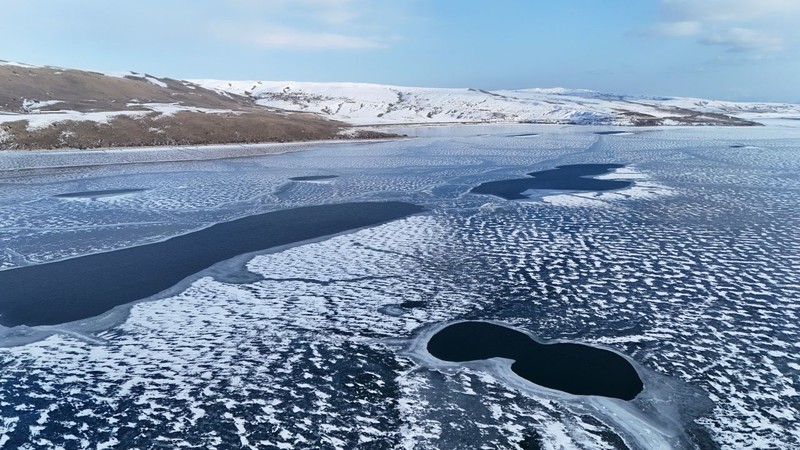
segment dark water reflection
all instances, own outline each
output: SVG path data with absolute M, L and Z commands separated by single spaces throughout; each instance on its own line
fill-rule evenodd
M 617 169 L 625 166 L 620 164 L 574 164 L 558 166 L 554 169 L 529 173 L 530 178 L 524 178 L 486 182 L 472 189 L 472 193 L 493 195 L 509 200 L 515 200 L 529 198 L 522 194 L 528 190 L 557 190 L 580 191 L 604 191 L 628 188 L 633 184 L 628 181 L 595 179 L 589 177 L 607 174 Z
M 93 317 L 120 305 L 152 296 L 173 286 L 180 281 L 217 263 L 239 255 L 379 224 L 421 212 L 423 208 L 414 204 L 399 202 L 363 202 L 304 207 L 255 215 L 211 226 L 202 230 L 175 237 L 161 242 L 79 257 L 51 263 L 0 271 L 0 324 L 5 326 L 58 324 Z
M 121 195 L 146 191 L 148 189 L 136 188 L 132 188 L 128 189 L 122 189 L 100 190 L 66 193 L 54 195 L 57 198 L 92 198 L 92 199 L 105 197 L 109 197 Z
M 452 362 L 462 362 L 484 360 L 492 358 L 505 358 L 514 360 L 511 370 L 521 377 L 541 386 L 578 395 L 595 395 L 630 400 L 642 391 L 643 384 L 634 367 L 623 357 L 611 351 L 586 345 L 571 343 L 542 344 L 523 333 L 506 327 L 486 322 L 462 322 L 447 326 L 435 334 L 430 340 L 427 347 L 429 353 L 439 359 Z
M 310 176 L 304 176 L 292 177 L 288 180 L 295 181 L 310 181 L 327 180 L 337 178 L 339 177 L 336 175 L 314 175 Z

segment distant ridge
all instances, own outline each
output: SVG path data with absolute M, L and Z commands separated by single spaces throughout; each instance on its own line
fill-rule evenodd
M 791 104 L 728 102 L 689 98 L 655 97 L 638 97 L 564 88 L 507 90 L 455 89 L 389 86 L 376 84 L 206 80 L 179 80 L 132 72 L 112 74 L 0 61 L 0 150 L 158 146 L 279 142 L 331 139 L 377 138 L 390 136 L 352 126 L 375 125 L 449 123 L 522 123 L 645 126 L 696 125 L 739 126 L 757 125 L 761 118 L 800 116 L 800 106 Z
M 511 122 L 557 124 L 642 126 L 697 125 L 743 126 L 756 125 L 759 116 L 800 114 L 800 106 L 792 104 L 729 102 L 690 98 L 666 97 L 641 97 L 602 93 L 589 90 L 557 88 L 543 89 L 496 90 L 406 87 L 374 84 L 206 80 L 191 80 L 197 84 L 209 89 L 234 95 L 249 96 L 258 105 L 295 111 L 312 112 L 355 125 L 429 123 L 462 123 Z

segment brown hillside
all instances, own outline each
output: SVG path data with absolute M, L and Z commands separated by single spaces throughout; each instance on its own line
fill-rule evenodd
M 85 148 L 270 142 L 373 137 L 387 137 L 378 133 L 342 133 L 349 125 L 311 114 L 293 113 L 261 107 L 253 103 L 252 99 L 206 89 L 189 82 L 136 74 L 120 77 L 85 71 L 50 67 L 38 67 L 4 64 L 0 61 L 0 150 L 21 149 Z M 130 111 L 131 115 L 117 115 L 105 121 L 90 120 L 79 113 L 123 112 Z M 31 126 L 29 122 L 42 118 L 51 119 L 46 126 Z M 167 114 L 154 111 L 159 105 L 178 110 Z

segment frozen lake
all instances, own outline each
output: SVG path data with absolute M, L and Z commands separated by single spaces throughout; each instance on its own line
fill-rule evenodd
M 107 298 L 112 309 L 40 326 L 0 327 L 0 448 L 66 447 L 335 448 L 462 448 L 478 442 L 493 448 L 791 448 L 800 446 L 800 357 L 800 127 L 632 129 L 519 125 L 411 128 L 404 131 L 421 137 L 388 142 L 303 144 L 301 152 L 256 157 L 258 146 L 83 153 L 0 153 L 0 276 L 163 243 L 245 218 L 298 208 L 357 203 L 419 205 L 392 220 L 361 223 L 259 248 L 242 248 L 208 260 L 199 273 L 179 273 L 176 284 L 139 303 Z M 426 351 L 425 343 L 447 323 L 478 320 L 504 325 L 550 343 L 583 344 L 625 355 L 641 379 L 644 389 L 632 400 L 569 394 L 530 383 L 511 371 L 513 360 L 493 358 L 463 363 L 440 360 Z M 531 185 L 532 175 L 564 166 L 589 164 L 606 167 L 577 184 Z M 471 190 L 483 184 L 516 181 L 514 200 Z M 73 283 L 105 281 L 90 264 Z M 144 285 L 143 271 L 132 270 L 126 282 Z M 59 286 L 38 287 L 41 297 L 59 293 Z M 0 291 L 0 311 L 16 300 Z M 226 156 L 237 158 L 196 160 L 197 155 Z

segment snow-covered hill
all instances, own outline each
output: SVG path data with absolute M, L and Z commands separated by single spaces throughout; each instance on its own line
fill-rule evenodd
M 0 60 L 0 150 L 216 144 L 295 141 L 300 140 L 378 138 L 389 135 L 357 125 L 384 125 L 458 123 L 534 123 L 641 126 L 680 125 L 756 125 L 770 119 L 795 119 L 768 122 L 785 126 L 800 126 L 800 105 L 769 103 L 739 103 L 690 98 L 643 97 L 612 95 L 587 90 L 561 89 L 484 90 L 406 87 L 373 84 L 205 80 L 182 80 L 158 77 L 137 72 L 103 73 L 48 66 L 37 66 Z
M 458 89 L 405 87 L 372 84 L 253 81 L 190 80 L 200 86 L 221 92 L 252 97 L 258 105 L 288 110 L 318 113 L 356 125 L 416 123 L 497 122 L 514 122 L 625 125 L 752 125 L 751 119 L 764 115 L 800 115 L 800 105 L 768 103 L 737 103 L 688 98 L 662 98 L 609 95 L 587 90 L 549 89 L 502 90 Z
M 372 131 L 355 130 L 343 123 L 315 115 L 271 110 L 254 104 L 251 98 L 206 89 L 185 81 L 136 73 L 106 74 L 81 70 L 0 61 L 0 151 L 9 150 L 219 144 L 277 142 L 323 139 L 346 139 L 384 136 Z

